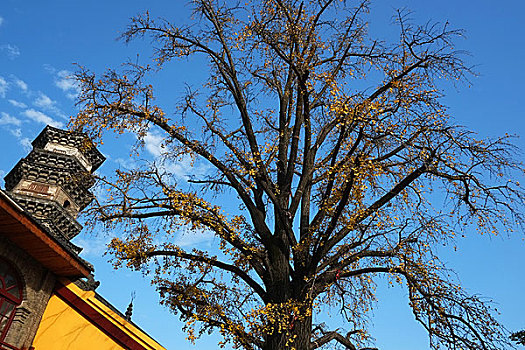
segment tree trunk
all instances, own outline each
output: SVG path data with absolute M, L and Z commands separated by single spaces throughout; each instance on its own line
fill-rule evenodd
M 267 335 L 267 337 L 264 343 L 262 350 L 283 350 L 285 349 L 286 339 L 286 335 L 282 333 L 272 333 L 274 334 Z
M 304 315 L 302 316 L 294 322 L 292 332 L 293 336 L 295 336 L 292 346 L 295 350 L 308 350 L 310 346 L 312 327 L 312 323 L 311 310 L 308 310 L 308 316 Z
M 286 235 L 279 226 L 280 222 L 277 218 L 276 226 L 276 230 L 279 234 L 273 237 L 272 243 L 268 250 L 269 262 L 270 262 L 269 271 L 270 279 L 266 283 L 266 287 L 270 302 L 277 305 L 283 305 L 290 299 L 291 295 L 290 279 L 289 260 L 287 254 L 288 246 L 283 239 Z M 272 333 L 266 335 L 263 350 L 280 350 L 286 348 L 287 335 L 286 334 L 287 329 L 282 329 L 279 324 L 283 320 L 278 317 L 275 323 L 267 325 L 269 329 L 275 329 Z
M 288 349 L 303 350 L 309 350 L 311 337 L 312 325 L 312 319 L 310 311 L 307 316 L 301 316 L 296 319 L 292 318 L 292 320 L 288 326 L 288 329 L 283 329 L 283 332 L 279 333 L 276 332 L 267 336 L 262 350 L 284 350 Z M 293 339 L 293 341 L 289 341 L 289 339 Z

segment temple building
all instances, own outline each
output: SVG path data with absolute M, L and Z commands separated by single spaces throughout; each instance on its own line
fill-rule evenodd
M 164 349 L 154 340 L 131 321 L 131 314 L 124 315 L 97 293 L 93 267 L 78 255 L 82 249 L 70 242 L 79 233 L 83 227 L 76 220 L 77 214 L 92 201 L 93 196 L 89 189 L 95 184 L 91 174 L 106 160 L 85 134 L 61 130 L 47 126 L 32 143 L 33 150 L 5 176 L 5 190 L 0 190 L 0 349 L 19 350 L 55 350 Z

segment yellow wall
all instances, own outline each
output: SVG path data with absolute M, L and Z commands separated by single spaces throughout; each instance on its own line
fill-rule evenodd
M 33 344 L 34 350 L 113 350 L 124 349 L 88 320 L 71 307 L 57 295 L 53 294 L 44 313 L 35 338 Z M 148 336 L 114 312 L 95 298 L 95 293 L 91 291 L 83 291 L 75 285 L 66 281 L 63 281 L 67 288 L 81 298 L 100 314 L 99 315 L 109 320 L 131 337 L 147 349 L 158 350 L 166 350 Z
M 35 350 L 45 350 L 49 349 L 64 350 L 90 350 L 97 349 L 112 350 L 123 349 L 96 327 L 80 315 L 57 296 L 53 295 L 50 300 L 42 319 L 35 339 L 33 343 Z

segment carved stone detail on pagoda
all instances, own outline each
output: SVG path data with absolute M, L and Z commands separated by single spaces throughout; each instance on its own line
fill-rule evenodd
M 66 131 L 48 126 L 37 137 L 32 143 L 33 147 L 37 149 L 55 150 L 56 152 L 74 156 L 80 153 L 86 160 L 93 169 L 86 169 L 92 172 L 98 168 L 105 160 L 105 157 L 99 152 L 86 135 L 82 133 Z M 77 157 L 79 160 L 81 157 Z
M 86 207 L 94 197 L 88 190 L 94 183 L 94 179 L 85 172 L 79 172 L 72 174 L 64 170 L 64 169 L 38 163 L 33 163 L 23 158 L 4 178 L 7 192 L 27 192 L 28 188 L 23 185 L 29 186 L 29 183 L 33 183 L 32 189 L 41 189 L 40 193 L 37 197 L 49 195 L 48 190 L 44 192 L 43 187 L 37 186 L 40 184 L 46 184 L 50 187 L 56 185 L 74 201 L 79 211 Z

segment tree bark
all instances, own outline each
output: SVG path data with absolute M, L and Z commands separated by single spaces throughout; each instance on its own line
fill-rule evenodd
M 311 310 L 304 310 L 304 312 L 308 311 L 307 315 L 303 315 L 294 322 L 292 331 L 293 336 L 295 336 L 293 344 L 293 348 L 296 350 L 310 350 L 310 345 L 312 329 L 312 321 Z

